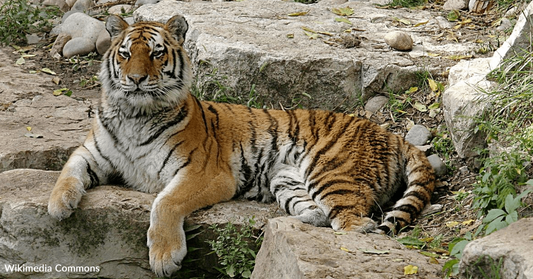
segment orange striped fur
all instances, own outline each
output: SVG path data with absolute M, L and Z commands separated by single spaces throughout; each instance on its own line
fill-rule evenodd
M 182 46 L 188 26 L 183 16 L 175 16 L 166 23 L 142 22 L 130 26 L 118 16 L 109 16 L 106 26 L 113 38 L 112 46 L 105 55 L 100 75 L 102 83 L 102 98 L 92 129 L 84 143 L 72 155 L 66 164 L 51 194 L 48 208 L 51 215 L 59 219 L 68 217 L 79 202 L 86 189 L 111 182 L 112 178 L 119 177 L 126 185 L 141 191 L 158 194 L 152 206 L 150 227 L 147 235 L 151 268 L 159 276 L 168 276 L 178 269 L 186 253 L 185 234 L 182 227 L 185 216 L 198 209 L 237 197 L 259 200 L 264 202 L 277 201 L 282 209 L 304 222 L 319 226 L 331 226 L 336 230 L 375 231 L 376 227 L 369 216 L 372 212 L 387 203 L 396 192 L 403 191 L 403 196 L 386 215 L 378 230 L 394 231 L 411 223 L 430 200 L 434 185 L 434 173 L 424 154 L 399 136 L 386 131 L 372 122 L 344 114 L 317 110 L 262 110 L 236 105 L 200 101 L 190 94 L 189 89 L 192 80 L 191 65 Z

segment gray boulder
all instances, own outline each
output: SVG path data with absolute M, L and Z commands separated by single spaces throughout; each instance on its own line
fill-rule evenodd
M 252 274 L 252 279 L 289 278 L 293 279 L 318 278 L 408 278 L 413 275 L 404 275 L 404 268 L 409 265 L 418 266 L 418 278 L 424 278 L 428 279 L 441 278 L 441 265 L 428 263 L 428 258 L 413 250 L 408 249 L 395 240 L 384 235 L 374 234 L 363 234 L 355 232 L 336 233 L 330 228 L 317 228 L 288 217 L 282 217 L 269 220 L 265 228 L 264 242 L 257 256 L 255 268 Z
M 96 50 L 96 42 L 101 31 L 105 29 L 104 23 L 96 19 L 81 12 L 75 12 L 66 18 L 60 27 L 60 29 L 54 32 L 64 33 L 71 36 L 73 40 L 77 38 L 82 38 L 84 39 L 79 39 L 74 43 L 69 44 L 68 41 L 63 50 L 63 55 L 68 58 L 74 55 L 84 55 Z
M 0 173 L 0 242 L 0 278 L 24 278 L 28 275 L 32 278 L 155 278 L 148 264 L 148 249 L 146 245 L 146 232 L 149 226 L 151 203 L 156 196 L 113 186 L 101 186 L 88 190 L 73 215 L 61 222 L 50 217 L 47 212 L 48 197 L 59 175 L 56 171 L 18 169 Z M 193 257 L 195 270 L 212 270 L 217 257 L 213 254 L 209 255 L 210 249 L 204 239 L 213 239 L 214 232 L 209 229 L 212 224 L 224 225 L 229 221 L 237 225 L 243 225 L 251 216 L 255 216 L 257 228 L 263 226 L 267 219 L 283 215 L 275 204 L 263 204 L 246 201 L 233 201 L 216 205 L 209 209 L 197 211 L 186 219 L 186 227 L 200 227 L 193 243 L 189 242 L 189 246 L 199 250 L 200 255 L 191 252 L 186 259 Z M 6 266 L 28 268 L 21 271 L 7 270 Z M 36 267 L 43 269 L 27 271 Z
M 413 22 L 430 21 L 417 29 L 417 35 L 413 40 L 428 52 L 435 50 L 431 37 L 438 24 L 433 15 L 426 11 L 418 11 L 407 16 L 403 10 L 377 9 L 369 2 L 323 1 L 310 5 L 286 1 L 265 1 L 259 0 L 223 2 L 217 3 L 203 2 L 170 1 L 164 0 L 154 5 L 143 5 L 133 13 L 136 21 L 149 20 L 164 22 L 177 13 L 183 14 L 190 24 L 185 46 L 191 57 L 200 84 L 213 84 L 213 80 L 224 81 L 226 86 L 234 89 L 236 97 L 248 99 L 253 84 L 255 89 L 254 96 L 266 106 L 279 106 L 278 101 L 288 108 L 298 103 L 305 107 L 331 109 L 352 105 L 361 99 L 365 101 L 377 93 L 405 90 L 417 83 L 416 72 L 419 68 L 410 56 L 390 50 L 383 38 L 387 32 L 403 29 L 390 27 L 390 19 L 408 17 Z M 349 17 L 350 24 L 336 20 L 341 17 L 332 12 L 332 8 L 344 8 L 352 6 L 354 14 Z M 361 39 L 359 46 L 347 48 L 339 41 L 347 31 Z M 475 46 L 467 43 L 458 48 L 446 45 L 438 48 L 440 53 L 456 49 L 467 52 Z M 431 71 L 441 71 L 439 63 L 427 67 Z M 302 16 L 289 16 L 298 12 L 308 12 Z
M 524 279 L 533 278 L 533 218 L 524 218 L 512 224 L 508 227 L 495 232 L 485 237 L 477 239 L 467 244 L 463 252 L 459 267 L 461 278 L 468 278 L 477 279 L 486 278 L 517 279 Z M 493 270 L 496 266 L 500 273 L 495 275 Z M 482 276 L 481 270 L 488 276 Z

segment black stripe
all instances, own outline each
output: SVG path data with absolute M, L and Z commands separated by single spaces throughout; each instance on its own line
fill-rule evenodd
M 328 218 L 331 220 L 335 219 L 338 214 L 342 211 L 354 208 L 351 206 L 349 206 L 335 205 L 330 211 L 328 215 Z
M 412 220 L 418 215 L 419 211 L 420 210 L 413 205 L 411 204 L 404 204 L 393 208 L 393 211 L 400 211 L 408 213 L 410 216 L 410 220 Z
M 309 165 L 305 173 L 305 177 L 308 177 L 310 172 L 314 169 L 315 169 L 317 163 L 321 156 L 328 152 L 337 142 L 336 140 L 331 140 L 320 150 L 316 153 L 312 161 Z M 355 118 L 354 117 L 349 119 L 349 121 L 345 122 L 342 128 L 336 130 L 341 134 L 336 135 L 338 136 L 332 137 L 333 138 L 338 139 L 347 128 L 352 123 Z
M 168 153 L 162 164 L 162 165 L 158 172 L 158 177 L 160 177 L 160 174 L 164 168 L 165 168 L 167 163 L 169 159 L 173 153 L 184 141 L 180 141 L 173 146 L 173 147 Z
M 176 176 L 179 171 L 189 165 L 191 161 L 191 158 L 193 154 L 196 150 L 198 148 L 196 148 L 192 150 L 187 157 L 187 159 L 185 163 L 184 163 L 176 169 L 173 176 Z
M 180 123 L 186 118 L 188 114 L 188 110 L 186 106 L 182 106 L 184 107 L 181 109 L 176 117 L 170 121 L 167 121 L 164 125 L 160 126 L 158 130 L 154 133 L 145 141 L 140 144 L 140 146 L 144 146 L 150 144 L 164 132 L 169 128 L 176 125 Z
M 86 168 L 88 174 L 91 182 L 88 188 L 91 188 L 100 185 L 100 181 L 97 175 L 91 168 L 90 164 L 88 160 L 82 156 L 82 157 L 86 163 L 87 167 Z
M 293 196 L 295 195 L 291 196 L 289 199 L 288 198 L 285 202 L 284 208 L 287 213 L 291 214 L 290 211 L 290 206 L 291 208 L 290 203 L 291 201 L 296 198 L 300 198 L 307 197 L 307 195 L 301 196 Z
M 331 186 L 333 185 L 342 183 L 347 184 L 353 184 L 353 181 L 349 181 L 345 179 L 335 179 L 325 183 L 322 185 L 318 185 L 319 188 L 311 195 L 311 197 L 313 200 L 325 190 Z M 317 182 L 313 183 L 310 183 L 309 186 L 309 190 L 310 192 L 313 186 L 314 189 L 314 186 L 321 182 Z M 321 199 L 323 198 L 322 196 Z
M 324 194 L 324 195 L 321 196 L 321 199 L 325 199 L 327 197 L 331 195 L 343 195 L 354 194 L 357 192 L 353 190 L 342 189 L 338 189 L 340 190 L 335 190 Z
M 202 106 L 202 105 L 199 100 L 195 97 L 193 97 L 198 107 L 201 112 L 202 118 L 204 123 L 205 131 L 205 132 L 206 137 L 209 133 L 208 130 L 208 127 L 206 119 L 205 112 Z M 206 139 L 204 140 L 207 140 L 207 136 Z
M 429 203 L 428 196 L 423 194 L 418 191 L 411 191 L 406 194 L 403 195 L 402 199 L 413 196 L 414 197 L 415 197 L 421 201 L 425 204 Z
M 93 131 L 93 138 L 95 145 L 96 150 L 102 158 L 108 162 L 114 169 L 115 167 L 109 158 L 102 153 L 100 148 L 98 142 L 97 138 L 95 137 L 94 130 Z
M 215 127 L 218 129 L 219 127 L 219 114 L 217 110 L 210 104 L 208 104 L 208 108 L 207 109 L 215 115 L 216 123 Z
M 311 199 L 302 199 L 304 200 L 299 200 L 292 204 L 294 205 L 291 207 L 295 208 L 297 204 L 304 202 L 313 202 L 313 200 Z

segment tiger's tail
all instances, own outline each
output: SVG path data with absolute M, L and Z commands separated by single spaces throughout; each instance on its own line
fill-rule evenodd
M 433 168 L 426 157 L 424 153 L 414 146 L 404 140 L 402 148 L 405 175 L 407 184 L 407 187 L 403 195 L 394 205 L 391 211 L 386 214 L 383 223 L 377 227 L 385 233 L 395 233 L 412 222 L 430 202 L 435 185 L 435 174 Z

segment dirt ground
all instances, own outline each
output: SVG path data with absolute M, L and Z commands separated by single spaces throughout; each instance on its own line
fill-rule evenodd
M 421 90 L 411 95 L 400 93 L 393 96 L 399 103 L 403 105 L 401 110 L 390 106 L 385 110 L 372 115 L 370 119 L 380 124 L 384 124 L 391 130 L 397 133 L 405 134 L 410 123 L 422 124 L 431 128 L 434 135 L 434 141 L 444 143 L 445 147 L 435 150 L 445 162 L 448 167 L 448 173 L 444 176 L 439 178 L 439 182 L 434 194 L 432 203 L 444 205 L 440 212 L 419 218 L 418 222 L 399 236 L 411 234 L 415 225 L 423 236 L 435 238 L 440 236 L 442 251 L 437 251 L 441 256 L 436 260 L 445 262 L 447 245 L 452 239 L 469 231 L 474 231 L 480 224 L 479 220 L 453 226 L 450 222 L 462 222 L 476 219 L 476 213 L 470 207 L 473 197 L 462 193 L 467 193 L 473 188 L 472 184 L 476 182 L 477 170 L 468 167 L 465 161 L 458 157 L 450 144 L 450 136 L 445 127 L 442 110 L 435 117 L 430 117 L 427 112 L 422 112 L 410 105 L 418 102 L 429 105 L 435 102 L 441 102 L 440 92 L 435 92 L 426 84 L 421 85 Z M 15 64 L 22 54 L 36 55 L 25 59 L 29 62 L 19 66 L 29 71 L 36 71 L 47 68 L 55 72 L 55 78 L 48 86 L 56 88 L 67 88 L 73 92 L 71 97 L 83 99 L 98 99 L 100 86 L 96 78 L 101 62 L 101 56 L 93 55 L 68 59 L 56 59 L 50 55 L 49 50 L 55 38 L 49 37 L 44 41 L 35 45 L 18 47 L 4 46 L 10 54 L 11 63 Z M 479 41 L 480 48 L 478 53 L 471 54 L 464 59 L 490 56 L 493 52 L 505 38 L 505 33 L 497 31 L 493 25 L 501 16 L 495 12 L 482 15 L 473 15 L 466 12 L 460 12 L 461 20 L 467 26 L 451 34 L 435 34 L 435 41 L 457 40 L 462 41 Z M 441 9 L 442 3 L 434 3 L 425 6 L 446 17 L 448 12 Z M 438 76 L 430 77 L 445 86 L 448 74 L 444 72 Z M 358 107 L 353 113 L 363 117 L 368 116 L 362 107 Z M 450 66 L 458 61 L 450 61 Z

